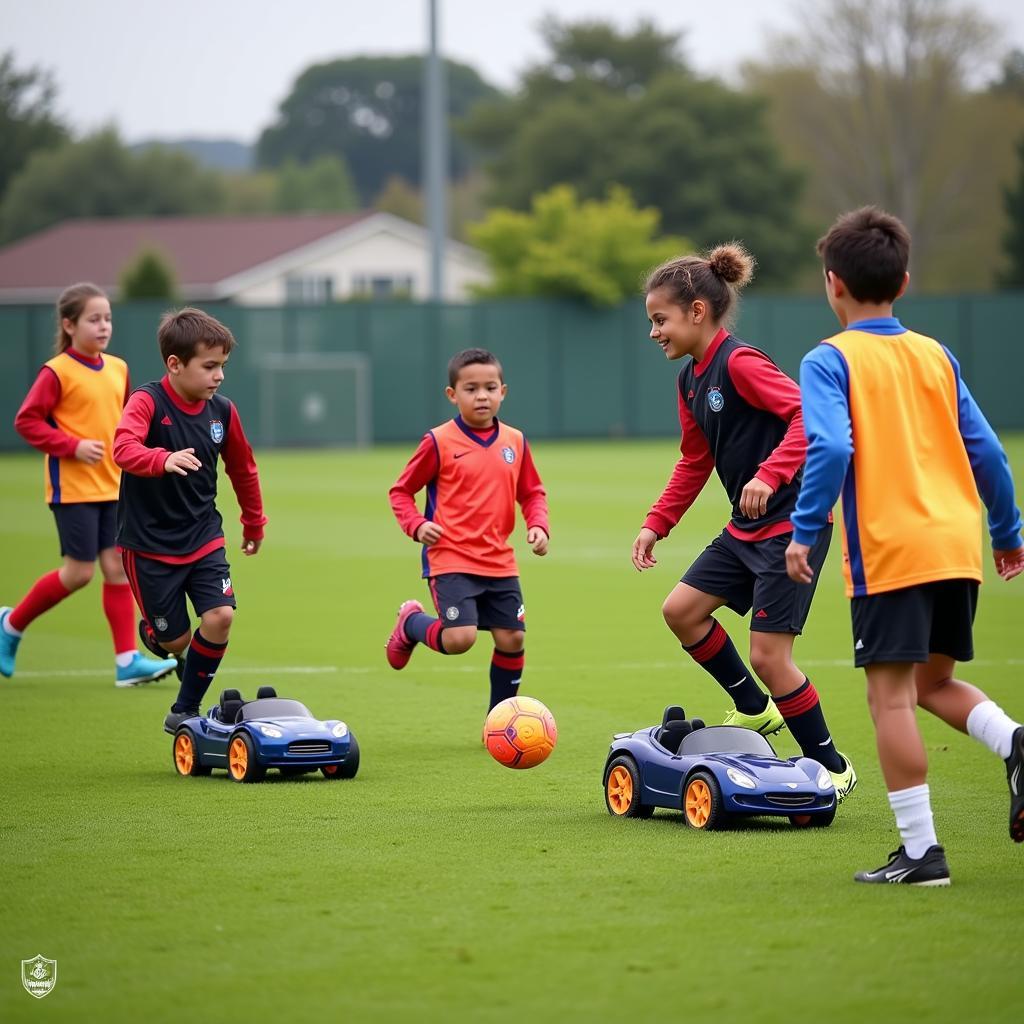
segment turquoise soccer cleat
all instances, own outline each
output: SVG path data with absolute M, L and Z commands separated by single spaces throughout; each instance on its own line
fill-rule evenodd
M 159 660 L 147 658 L 137 651 L 130 664 L 124 667 L 118 666 L 116 670 L 115 686 L 119 688 L 132 687 L 161 679 L 175 670 L 176 659 L 170 658 Z
M 9 678 L 14 675 L 16 655 L 21 637 L 12 635 L 4 628 L 4 624 L 9 616 L 12 609 L 8 607 L 1 607 L 0 612 L 0 675 Z

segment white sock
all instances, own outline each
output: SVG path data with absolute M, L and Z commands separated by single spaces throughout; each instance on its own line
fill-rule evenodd
M 126 667 L 130 665 L 138 653 L 137 649 L 132 649 L 132 650 L 115 654 L 115 659 L 117 667 Z
M 22 637 L 23 631 L 16 630 L 10 623 L 10 612 L 4 616 L 0 624 L 6 633 L 14 637 Z
M 896 818 L 896 822 L 907 856 L 919 860 L 930 847 L 938 843 L 934 828 L 928 784 L 918 786 L 888 793 L 889 802 Z
M 1012 749 L 1012 736 L 1020 724 L 1008 717 L 1005 713 L 994 701 L 985 700 L 974 707 L 969 714 L 966 723 L 968 734 L 986 746 L 1004 760 L 1009 757 Z

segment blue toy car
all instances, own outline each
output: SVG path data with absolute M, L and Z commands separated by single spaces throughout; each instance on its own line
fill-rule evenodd
M 357 740 L 344 722 L 336 720 L 318 721 L 303 704 L 297 700 L 278 698 L 273 686 L 259 687 L 256 700 L 245 701 L 236 689 L 224 689 L 217 704 L 203 716 L 196 716 L 183 722 L 176 731 L 173 742 L 173 761 L 178 774 L 186 776 L 209 775 L 213 768 L 226 768 L 231 778 L 240 783 L 250 783 L 262 780 L 268 768 L 276 768 L 285 776 L 300 775 L 318 770 L 328 779 L 354 778 L 358 770 L 360 754 Z
M 681 707 L 669 706 L 660 725 L 614 736 L 605 765 L 603 779 L 607 809 L 613 816 L 647 818 L 659 807 L 681 810 L 689 827 L 706 830 L 721 827 L 734 817 L 761 815 L 786 816 L 797 827 L 824 827 L 831 824 L 836 814 L 836 794 L 829 772 L 815 760 L 801 756 L 786 760 L 778 758 L 769 741 L 755 731 L 733 726 L 706 726 L 700 719 L 687 720 Z

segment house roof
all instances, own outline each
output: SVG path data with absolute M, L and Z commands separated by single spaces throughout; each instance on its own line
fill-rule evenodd
M 245 217 L 183 217 L 68 220 L 0 249 L 0 293 L 36 294 L 41 298 L 56 294 L 70 282 L 86 279 L 116 293 L 121 273 L 145 245 L 160 249 L 170 258 L 182 289 L 187 292 L 211 291 L 220 282 L 339 232 L 369 218 L 380 215 L 370 210 L 355 213 L 257 216 Z

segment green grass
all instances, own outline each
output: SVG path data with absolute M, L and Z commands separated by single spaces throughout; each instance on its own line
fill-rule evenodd
M 409 452 L 395 447 L 364 453 L 263 453 L 260 463 L 271 523 L 265 548 L 256 558 L 231 557 L 239 610 L 218 688 L 273 683 L 324 717 L 342 716 L 352 725 L 364 752 L 360 775 L 350 783 L 272 778 L 258 786 L 176 777 L 161 720 L 172 698 L 172 683 L 117 691 L 97 581 L 33 624 L 22 645 L 16 677 L 0 684 L 0 894 L 0 1021 L 124 1021 L 353 1019 L 363 1021 L 773 1021 L 1010 1020 L 1019 1017 L 1022 849 L 1007 839 L 1004 766 L 981 746 L 923 718 L 937 826 L 955 877 L 948 891 L 854 886 L 852 871 L 877 865 L 898 842 L 877 765 L 862 676 L 851 667 L 848 613 L 834 550 L 797 655 L 822 694 L 833 734 L 858 767 L 861 784 L 829 830 L 799 831 L 770 820 L 724 833 L 695 834 L 669 812 L 646 822 L 612 820 L 605 811 L 599 777 L 611 732 L 648 725 L 673 701 L 713 721 L 726 709 L 721 691 L 681 655 L 660 618 L 661 598 L 725 519 L 725 504 L 714 485 L 658 553 L 660 566 L 640 576 L 628 562 L 632 539 L 677 456 L 674 442 L 535 445 L 551 500 L 554 537 L 546 560 L 519 551 L 529 627 L 523 692 L 543 698 L 557 717 L 561 738 L 549 762 L 530 772 L 511 772 L 493 763 L 479 744 L 490 645 L 447 660 L 420 648 L 402 674 L 387 669 L 382 649 L 400 599 L 424 595 L 416 547 L 398 532 L 385 496 Z M 42 503 L 40 461 L 21 456 L 0 460 L 0 603 L 10 603 L 58 559 L 52 520 Z M 978 660 L 965 673 L 1019 717 L 1024 587 L 993 582 L 984 588 L 977 630 Z M 39 953 L 58 960 L 58 983 L 50 997 L 35 1001 L 20 988 L 19 961 Z M 240 542 L 233 500 L 225 481 L 222 501 L 232 549 Z M 1009 446 L 1016 479 L 1024 482 L 1024 439 Z M 727 614 L 723 622 L 745 650 L 745 625 Z M 778 748 L 796 752 L 784 733 Z

